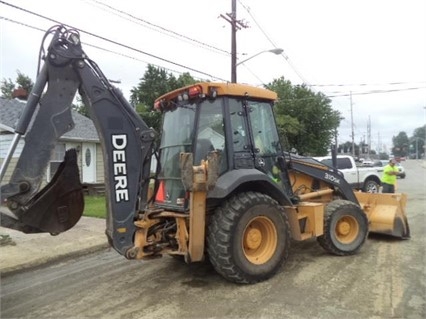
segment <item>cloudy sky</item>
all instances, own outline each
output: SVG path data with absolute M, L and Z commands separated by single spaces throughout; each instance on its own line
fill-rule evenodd
M 249 60 L 237 67 L 237 82 L 260 86 L 282 76 L 295 84 L 307 84 L 315 91 L 322 92 L 331 98 L 333 107 L 341 112 L 344 118 L 339 129 L 338 142 L 351 141 L 352 126 L 356 143 L 370 139 L 373 148 L 391 149 L 393 136 L 404 130 L 410 137 L 415 129 L 426 124 L 426 0 L 297 0 L 237 0 L 237 17 L 243 27 L 237 33 L 238 61 Z M 106 0 L 26 0 L 0 0 L 0 79 L 16 79 L 17 69 L 35 80 L 38 55 L 44 31 L 60 22 L 80 29 L 85 51 L 100 67 L 109 79 L 122 81 L 119 86 L 128 98 L 130 89 L 138 84 L 146 69 L 148 63 L 164 68 L 177 75 L 186 71 L 196 78 L 223 81 L 231 81 L 231 25 L 224 19 L 231 10 L 231 0 L 157 0 L 153 1 L 135 0 L 120 1 Z M 285 52 L 277 56 L 267 50 L 281 47 Z

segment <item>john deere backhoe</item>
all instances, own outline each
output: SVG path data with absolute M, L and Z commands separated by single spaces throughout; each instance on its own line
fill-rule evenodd
M 58 138 L 74 126 L 70 108 L 78 90 L 95 125 L 102 145 L 105 174 L 107 219 L 106 236 L 115 250 L 129 259 L 146 259 L 168 254 L 182 257 L 187 263 L 208 259 L 217 271 L 227 280 L 238 283 L 255 283 L 273 276 L 288 257 L 291 239 L 300 241 L 315 238 L 326 251 L 338 255 L 352 255 L 361 248 L 370 231 L 402 237 L 410 237 L 405 211 L 406 196 L 402 194 L 371 194 L 354 192 L 339 172 L 312 159 L 289 154 L 283 150 L 275 125 L 273 107 L 277 94 L 269 90 L 232 83 L 199 83 L 167 93 L 156 100 L 154 109 L 164 114 L 159 147 L 154 147 L 157 133 L 147 126 L 117 89 L 112 86 L 95 63 L 83 53 L 78 31 L 61 26 L 55 26 L 47 32 L 52 35 L 44 61 L 24 111 L 16 127 L 14 138 L 1 167 L 1 179 L 5 176 L 13 153 L 21 137 L 25 136 L 25 144 L 11 178 L 1 186 L 1 201 L 10 209 L 10 214 L 2 214 L 1 225 L 28 233 L 44 232 L 57 234 L 72 228 L 79 220 L 84 209 L 84 200 L 78 164 L 81 155 L 74 149 L 68 150 L 52 181 L 40 190 L 47 165 Z M 155 174 L 150 172 L 151 156 L 158 156 L 158 168 Z

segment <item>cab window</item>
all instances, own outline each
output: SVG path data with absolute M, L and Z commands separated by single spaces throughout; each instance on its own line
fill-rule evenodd
M 199 165 L 202 159 L 206 159 L 207 154 L 211 151 L 215 150 L 221 152 L 225 150 L 225 138 L 222 105 L 221 100 L 210 101 L 206 99 L 200 106 L 199 121 L 196 138 L 194 164 Z
M 229 102 L 230 119 L 231 125 L 231 131 L 232 131 L 231 135 L 234 152 L 247 152 L 248 138 L 248 132 L 245 121 L 245 118 L 242 106 L 242 102 L 234 99 L 230 99 Z
M 252 130 L 254 145 L 255 152 L 262 156 L 263 155 L 272 155 L 280 153 L 281 151 L 278 134 L 275 125 L 274 126 L 275 121 L 271 106 L 267 103 L 251 102 L 249 104 L 249 113 Z

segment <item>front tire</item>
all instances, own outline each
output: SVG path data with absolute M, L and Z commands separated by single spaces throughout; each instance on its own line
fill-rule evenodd
M 336 200 L 328 204 L 325 210 L 324 219 L 324 234 L 317 238 L 318 243 L 328 252 L 340 256 L 355 254 L 361 247 L 364 243 L 368 235 L 368 220 L 366 215 L 358 205 L 350 201 L 344 200 Z
M 268 196 L 257 192 L 239 193 L 225 202 L 217 209 L 212 217 L 208 228 L 207 249 L 210 261 L 217 272 L 230 281 L 237 283 L 251 284 L 268 279 L 274 275 L 288 258 L 290 243 L 290 230 L 287 217 L 280 208 L 277 202 Z
M 363 191 L 369 193 L 378 193 L 379 191 L 380 185 L 377 181 L 373 180 L 367 180 L 364 184 Z

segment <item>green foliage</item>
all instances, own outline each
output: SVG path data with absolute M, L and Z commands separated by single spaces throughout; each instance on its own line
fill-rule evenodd
M 13 97 L 13 91 L 18 88 L 22 88 L 27 91 L 26 92 L 30 93 L 34 85 L 34 84 L 30 77 L 27 76 L 22 73 L 18 70 L 17 71 L 17 77 L 15 83 L 9 78 L 10 79 L 5 79 L 5 78 L 0 82 L 1 84 L 0 90 L 3 98 L 12 99 Z
M 414 159 L 415 158 L 421 158 L 423 154 L 424 155 L 426 148 L 425 150 L 426 140 L 426 125 L 424 125 L 424 126 L 416 128 L 413 133 L 413 135 L 410 139 L 410 154 L 412 154 Z
M 82 103 L 78 103 L 76 104 L 72 104 L 72 109 L 81 114 L 85 116 L 90 118 L 90 115 L 88 109 L 86 105 Z
M 406 132 L 401 131 L 397 136 L 393 136 L 392 141 L 393 141 L 393 145 L 392 152 L 395 156 L 399 156 L 403 157 L 408 155 L 409 149 L 409 140 Z
M 12 94 L 15 87 L 15 85 L 11 79 L 10 78 L 8 79 L 3 79 L 1 82 L 1 88 L 0 86 L 1 93 L 1 97 L 8 99 L 12 99 L 13 98 Z
M 11 246 L 15 246 L 16 244 L 16 243 L 8 234 L 4 235 L 0 234 L 0 246 L 6 246 L 10 245 Z
M 276 114 L 279 133 L 281 138 L 288 141 L 287 149 L 295 148 L 299 154 L 312 155 L 320 156 L 326 154 L 334 138 L 337 129 L 340 123 L 340 112 L 332 109 L 331 104 L 331 100 L 321 93 L 317 93 L 313 91 L 305 85 L 293 85 L 282 77 L 268 84 L 267 88 L 278 93 L 278 100 L 276 104 Z
M 16 84 L 17 82 L 18 87 L 22 87 L 24 89 L 29 93 L 30 93 L 34 85 L 34 84 L 30 77 L 27 76 L 22 73 L 18 70 L 17 69 L 17 73 L 18 75 L 16 79 Z
M 84 209 L 83 216 L 101 218 L 106 218 L 106 207 L 105 196 L 85 196 L 85 205 Z
M 90 114 L 88 109 L 86 105 L 83 102 L 81 96 L 77 94 L 76 97 L 76 103 L 73 103 L 71 107 L 72 107 L 72 109 L 76 111 L 82 115 L 87 117 L 90 118 Z
M 352 154 L 352 142 L 347 141 L 347 142 L 344 143 L 339 145 L 338 148 L 338 153 L 348 153 Z M 358 146 L 355 142 L 354 146 L 355 150 L 355 156 L 359 156 L 360 152 L 359 144 Z
M 149 110 L 149 108 L 142 104 L 140 104 L 136 106 L 136 110 L 137 112 L 142 118 L 148 126 L 154 128 L 156 132 L 160 132 L 161 128 L 161 113 L 153 110 Z
M 162 95 L 178 88 L 192 84 L 196 82 L 189 73 L 184 73 L 177 78 L 171 73 L 167 73 L 164 69 L 158 68 L 152 65 L 148 65 L 147 69 L 139 84 L 131 90 L 130 103 L 137 108 L 136 110 L 147 124 L 149 126 L 154 128 L 157 132 L 161 132 L 161 114 L 152 110 L 155 100 Z
M 149 108 L 153 107 L 155 99 L 171 89 L 169 81 L 171 82 L 175 79 L 173 75 L 169 75 L 164 69 L 157 68 L 152 65 L 148 65 L 147 69 L 144 75 L 140 80 L 139 84 L 131 90 L 130 103 L 135 106 L 142 104 Z
M 391 151 L 394 156 L 400 157 L 404 157 L 411 156 L 411 158 L 421 158 L 424 154 L 424 148 L 426 137 L 426 125 L 416 128 L 413 133 L 413 136 L 409 137 L 407 136 L 406 132 L 402 131 L 392 138 L 393 145 Z M 347 142 L 339 145 L 338 152 L 351 153 L 351 142 Z M 383 152 L 378 154 L 378 159 L 385 160 L 389 159 L 389 154 Z M 355 153 L 358 157 L 360 148 L 356 143 L 355 145 Z M 370 154 L 375 155 L 376 153 L 375 151 L 370 149 Z M 365 149 L 368 145 L 364 143 Z
M 379 159 L 382 160 L 389 160 L 389 155 L 386 153 L 379 153 Z

